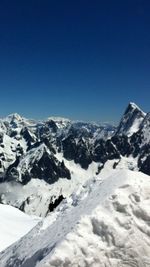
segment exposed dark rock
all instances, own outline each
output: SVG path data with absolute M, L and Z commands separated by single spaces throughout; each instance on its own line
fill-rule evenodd
M 32 177 L 30 173 L 26 170 L 25 172 L 21 174 L 21 182 L 24 186 L 25 185 L 30 181 Z M 37 178 L 38 178 L 38 177 L 37 176 Z
M 56 154 L 56 151 L 53 146 L 51 140 L 50 140 L 46 137 L 42 139 L 43 142 L 53 154 Z
M 32 178 L 37 178 L 42 179 L 51 184 L 58 180 L 60 178 L 64 178 L 71 179 L 70 173 L 68 169 L 65 167 L 64 163 L 59 162 L 53 155 L 50 155 L 46 152 L 44 152 L 40 160 L 36 162 L 36 161 L 32 164 L 31 168 L 30 175 Z
M 30 145 L 28 142 L 28 146 L 27 151 L 28 151 L 34 148 L 38 148 L 42 143 L 42 141 L 36 141 L 38 142 L 34 142 L 31 146 L 31 142 Z
M 76 157 L 76 142 L 73 136 L 74 135 L 71 135 L 66 138 L 67 139 L 62 140 L 62 144 L 63 152 L 64 157 L 68 160 L 74 160 Z
M 114 168 L 115 170 L 118 165 L 120 161 L 120 160 L 116 162 L 114 162 L 113 166 L 113 170 Z
M 88 147 L 86 141 L 85 141 L 81 138 L 77 144 L 76 147 L 76 151 L 75 160 L 74 158 L 75 163 L 79 163 L 80 164 L 82 168 L 87 169 L 90 164 L 92 163 L 92 159 L 89 148 Z
M 13 130 L 10 132 L 10 137 L 14 137 L 18 134 L 17 131 Z
M 119 152 L 122 156 L 129 156 L 131 153 L 131 145 L 130 145 L 128 137 L 124 135 L 120 136 L 115 135 L 115 137 L 114 135 L 111 139 L 112 142 L 116 147 Z
M 0 144 L 4 143 L 3 142 L 3 137 L 4 137 L 3 133 L 0 133 Z
M 7 175 L 9 171 L 13 168 L 16 168 L 18 166 L 20 159 L 20 157 L 16 157 L 16 159 L 8 168 L 6 174 Z
M 142 137 L 140 131 L 139 131 L 135 133 L 131 136 L 130 140 L 131 150 L 131 154 L 135 157 L 137 157 L 140 151 L 140 149 L 142 141 Z
M 59 196 L 57 199 L 55 199 L 54 203 L 52 200 L 49 205 L 48 211 L 52 212 L 61 202 L 65 199 L 62 194 L 60 195 Z
M 23 148 L 21 146 L 17 146 L 16 151 L 16 155 L 19 157 L 23 155 L 24 153 Z
M 97 169 L 96 175 L 98 175 L 104 167 L 104 164 L 102 164 L 98 166 L 98 171 Z
M 30 202 L 30 197 L 29 197 L 24 201 L 23 201 L 19 209 L 23 212 L 25 212 L 25 208 L 27 204 L 28 206 Z
M 46 125 L 51 129 L 52 129 L 53 132 L 56 133 L 58 129 L 57 125 L 56 124 L 53 120 L 48 120 L 47 122 L 46 120 Z
M 20 133 L 26 141 L 26 142 L 30 144 L 34 142 L 35 142 L 35 140 L 31 134 L 27 127 L 24 127 L 21 131 Z
M 105 141 L 101 139 L 97 141 L 96 142 L 94 147 L 93 156 L 93 160 L 97 162 L 100 162 L 104 164 L 107 160 L 115 159 L 119 159 L 120 158 L 120 154 L 118 150 L 116 149 L 111 140 L 109 140 Z

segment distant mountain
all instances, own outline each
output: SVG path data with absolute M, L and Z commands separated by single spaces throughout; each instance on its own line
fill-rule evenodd
M 52 184 L 51 178 L 55 176 L 56 180 L 60 177 L 70 177 L 67 172 L 66 175 L 61 168 L 65 168 L 65 166 L 57 163 L 57 160 L 54 155 L 58 152 L 63 152 L 67 158 L 75 159 L 72 150 L 69 157 L 69 152 L 67 149 L 67 140 L 75 142 L 75 150 L 79 149 L 81 142 L 84 146 L 88 146 L 97 139 L 102 138 L 106 139 L 114 133 L 116 127 L 109 125 L 102 125 L 80 122 L 71 122 L 70 120 L 62 118 L 55 118 L 51 117 L 44 121 L 35 121 L 24 118 L 17 114 L 12 114 L 7 117 L 0 120 L 0 171 L 1 181 L 14 180 L 25 183 L 29 181 L 32 177 L 42 179 L 43 176 Z M 44 157 L 43 166 L 42 168 L 47 169 L 47 173 L 41 175 L 39 168 L 39 159 L 41 163 L 43 157 Z M 78 154 L 80 151 L 75 151 L 77 161 L 82 164 L 78 158 Z M 49 169 L 45 166 L 46 162 L 46 157 L 48 166 L 53 166 L 54 169 Z M 54 165 L 60 166 L 57 169 Z M 24 174 L 24 178 L 20 177 Z M 86 165 L 88 168 L 88 161 Z M 47 174 L 50 172 L 51 176 Z M 36 168 L 36 174 L 34 173 Z M 51 165 L 50 162 L 50 157 L 51 159 Z

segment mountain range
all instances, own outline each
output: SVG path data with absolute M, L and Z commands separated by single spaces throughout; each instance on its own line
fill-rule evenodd
M 36 216 L 37 224 L 33 229 L 34 221 L 31 221 L 31 232 L 0 254 L 1 267 L 65 266 L 109 266 L 131 266 L 144 267 L 149 266 L 143 261 L 150 263 L 150 252 L 147 247 L 150 242 L 148 236 L 149 226 L 145 223 L 149 220 L 147 207 L 150 199 L 143 183 L 150 186 L 150 113 L 145 113 L 134 103 L 129 103 L 122 117 L 118 126 L 107 124 L 100 124 L 69 120 L 64 118 L 50 117 L 46 120 L 38 121 L 24 118 L 17 114 L 13 114 L 0 120 L 0 204 L 20 210 L 26 216 Z M 129 253 L 128 247 L 135 245 L 137 241 L 133 233 L 135 231 L 138 239 L 145 234 L 147 239 L 143 240 L 144 253 L 139 250 Z M 134 245 L 130 239 L 127 248 L 123 243 L 127 234 L 129 238 L 129 231 L 133 239 Z M 88 239 L 82 237 L 90 232 L 91 234 Z M 92 247 L 99 240 L 99 247 Z M 70 258 L 65 257 L 69 250 Z M 109 223 L 111 211 L 113 215 Z M 116 230 L 120 228 L 120 235 Z M 133 260 L 137 256 L 137 263 Z M 101 257 L 96 258 L 99 252 Z M 86 217 L 86 220 L 82 219 L 79 217 Z M 91 251 L 88 249 L 91 243 Z M 74 259 L 77 253 L 78 259 Z M 28 249 L 32 246 L 31 252 Z M 23 247 L 27 247 L 26 252 Z
M 60 178 L 66 180 L 73 180 L 73 171 L 69 164 L 73 163 L 76 167 L 82 171 L 87 170 L 87 174 L 94 163 L 95 169 L 93 175 L 99 174 L 108 161 L 113 161 L 113 168 L 117 168 L 118 165 L 122 164 L 123 160 L 128 159 L 128 168 L 141 171 L 146 174 L 150 175 L 150 113 L 144 113 L 134 102 L 129 104 L 117 128 L 108 124 L 99 125 L 92 123 L 86 123 L 78 121 L 71 121 L 68 119 L 51 117 L 44 121 L 37 121 L 25 119 L 17 114 L 12 114 L 5 118 L 0 120 L 0 180 L 1 184 L 0 197 L 0 203 L 10 204 L 28 213 L 29 210 L 31 195 L 21 193 L 21 188 L 32 188 L 27 184 L 33 184 L 36 189 L 36 183 L 44 182 L 47 187 L 52 184 L 51 189 L 54 185 Z M 54 202 L 54 198 L 60 197 L 58 191 L 56 196 L 52 194 L 49 199 L 49 203 Z M 22 199 L 16 195 L 16 200 L 13 194 L 15 192 L 14 188 L 22 195 Z M 66 196 L 65 188 L 60 187 L 61 195 Z M 31 203 L 34 203 L 33 199 L 37 199 L 33 191 Z M 39 216 L 40 214 L 35 211 L 33 213 Z M 13 185 L 13 192 L 11 192 L 11 185 Z

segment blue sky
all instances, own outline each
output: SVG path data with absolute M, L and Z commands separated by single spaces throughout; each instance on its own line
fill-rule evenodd
M 108 0 L 104 1 L 96 0 L 87 1 L 40 0 L 1 0 L 0 5 L 0 114 L 1 117 L 13 112 L 17 112 L 27 117 L 44 118 L 51 115 L 68 117 L 72 119 L 80 119 L 88 121 L 112 121 L 117 122 L 129 101 L 136 102 L 144 111 L 149 111 L 150 85 L 150 0 L 140 0 Z

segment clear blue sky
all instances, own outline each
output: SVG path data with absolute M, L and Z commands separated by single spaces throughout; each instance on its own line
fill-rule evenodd
M 51 115 L 56 115 L 68 117 L 74 119 L 80 119 L 90 121 L 118 121 L 121 115 L 129 101 L 135 102 L 139 105 L 146 111 L 150 110 L 150 0 L 108 0 L 104 1 L 98 0 L 67 0 L 0 0 L 0 117 L 4 116 L 10 113 L 17 112 L 27 117 L 44 118 Z

